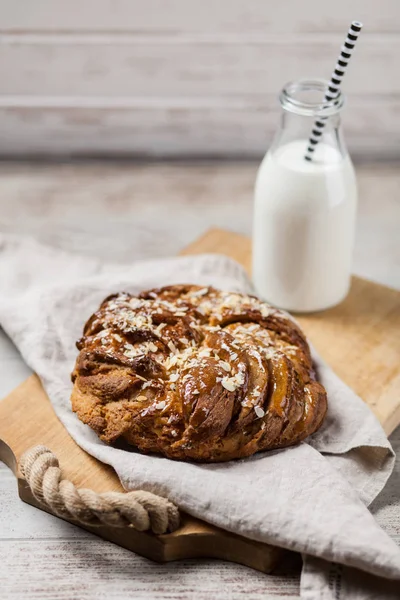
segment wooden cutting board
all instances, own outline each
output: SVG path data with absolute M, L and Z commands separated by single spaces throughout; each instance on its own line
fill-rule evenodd
M 321 354 L 344 380 L 366 401 L 378 417 L 388 435 L 400 422 L 400 293 L 355 277 L 349 296 L 340 306 L 321 313 L 297 317 L 303 328 Z M 45 444 L 58 456 L 64 476 L 80 487 L 88 487 L 98 492 L 123 490 L 115 471 L 88 455 L 76 445 L 57 418 L 38 378 L 34 374 L 0 403 L 0 458 L 13 469 L 18 479 L 19 494 L 22 500 L 44 510 L 33 497 L 18 469 L 19 460 L 24 451 L 38 444 Z M 174 533 L 158 536 L 148 533 L 138 532 L 130 528 L 122 529 L 107 527 L 84 527 L 90 531 L 153 560 L 164 562 L 183 558 L 214 557 L 240 563 L 269 573 L 282 558 L 283 550 L 233 535 L 183 514 L 181 527 Z M 250 259 L 250 240 L 244 236 L 219 230 L 211 230 L 189 247 L 182 254 L 195 254 L 203 252 L 219 252 L 232 257 L 249 269 Z

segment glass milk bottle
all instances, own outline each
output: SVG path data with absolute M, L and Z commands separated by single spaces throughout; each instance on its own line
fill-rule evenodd
M 344 100 L 342 94 L 330 101 L 321 100 L 329 83 L 323 80 L 303 80 L 286 85 L 279 96 L 283 111 L 281 126 L 271 147 L 259 167 L 255 188 L 253 239 L 253 281 L 258 294 L 272 304 L 291 311 L 306 312 L 321 310 L 336 305 L 347 296 L 350 284 L 357 200 L 357 190 L 354 169 L 346 149 L 340 126 L 340 113 Z M 305 160 L 310 134 L 316 119 L 322 120 L 325 125 L 312 154 L 312 160 Z

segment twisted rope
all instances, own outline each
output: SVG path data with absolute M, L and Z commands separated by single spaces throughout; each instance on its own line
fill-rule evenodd
M 47 507 L 57 516 L 86 525 L 96 526 L 105 525 L 116 527 L 125 527 L 130 526 L 139 531 L 152 530 L 156 535 L 176 530 L 179 525 L 179 513 L 177 507 L 165 498 L 143 490 L 124 493 L 114 492 L 108 492 L 99 494 L 89 489 L 79 489 L 70 481 L 62 478 L 62 474 L 57 457 L 45 446 L 36 446 L 24 453 L 20 461 L 20 469 L 27 482 L 32 493 L 36 500 Z

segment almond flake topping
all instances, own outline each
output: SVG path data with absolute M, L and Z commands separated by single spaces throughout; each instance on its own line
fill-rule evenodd
M 168 344 L 168 346 L 172 353 L 177 354 L 178 352 L 178 350 L 175 345 L 172 341 L 169 341 Z
M 220 361 L 219 364 L 225 371 L 230 372 L 231 368 L 231 366 L 228 362 L 224 361 Z
M 166 402 L 165 401 L 162 401 L 158 402 L 155 406 L 155 408 L 161 410 L 165 408 L 166 404 Z
M 255 406 L 254 409 L 257 416 L 257 417 L 261 418 L 264 417 L 265 413 L 265 411 L 259 406 Z
M 143 401 L 147 400 L 147 397 L 143 395 L 139 395 L 141 396 L 137 396 L 136 400 L 139 401 Z
M 231 392 L 234 392 L 236 389 L 236 387 L 233 381 L 232 382 L 232 378 L 226 378 L 226 377 L 222 379 L 222 386 L 226 389 Z
M 132 305 L 128 302 L 122 301 L 118 301 L 118 303 L 116 304 L 112 303 L 112 304 L 110 303 L 108 308 L 109 308 L 112 310 L 114 310 L 120 307 L 123 307 L 131 309 L 132 307 Z M 134 300 L 136 300 L 135 298 Z
M 125 343 L 123 351 L 124 355 L 128 358 L 134 358 L 140 355 L 146 354 L 150 351 L 154 352 L 158 352 L 158 348 L 154 343 L 150 342 L 144 342 L 144 343 L 132 345 L 133 344 Z
M 171 382 L 175 382 L 179 379 L 179 375 L 178 373 L 174 373 L 170 375 L 169 380 Z
M 198 356 L 201 358 L 204 358 L 212 356 L 211 355 L 211 349 L 209 348 L 203 348 L 198 352 Z
M 97 337 L 102 338 L 108 335 L 111 332 L 107 329 L 106 329 L 102 331 L 100 331 L 97 335 Z
M 264 317 L 268 317 L 272 312 L 273 314 L 273 309 L 269 308 L 267 305 L 263 304 L 261 304 L 260 309 L 261 315 Z M 279 316 L 284 316 L 283 314 Z
M 145 301 L 142 300 L 138 298 L 131 298 L 129 301 L 129 303 L 124 303 L 125 306 L 129 306 L 129 308 L 131 308 L 135 309 L 140 308 L 145 305 Z
M 253 396 L 258 397 L 260 395 L 261 391 L 261 390 L 260 386 L 256 386 L 250 393 L 250 396 Z
M 209 325 L 203 325 L 203 329 L 207 331 L 214 332 L 222 330 L 220 329 L 222 328 L 218 325 L 213 326 Z
M 167 358 L 164 364 L 165 364 L 166 369 L 169 370 L 176 365 L 177 365 L 178 361 L 178 357 L 177 355 L 173 355 L 169 357 L 167 357 Z
M 198 296 L 202 296 L 208 293 L 208 288 L 202 288 L 199 290 L 197 290 L 191 293 L 191 296 L 198 297 Z

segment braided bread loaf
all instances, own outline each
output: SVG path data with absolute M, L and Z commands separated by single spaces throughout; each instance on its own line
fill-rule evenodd
M 146 453 L 160 453 L 170 458 L 211 462 L 247 457 L 259 451 L 293 445 L 317 430 L 325 415 L 327 406 L 326 391 L 315 379 L 308 345 L 302 332 L 288 316 L 254 297 L 191 285 L 176 285 L 141 293 L 138 297 L 123 293 L 108 297 L 85 325 L 83 338 L 77 342 L 79 353 L 73 374 L 72 407 L 82 421 L 87 424 L 107 443 L 124 442 Z

